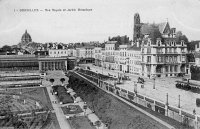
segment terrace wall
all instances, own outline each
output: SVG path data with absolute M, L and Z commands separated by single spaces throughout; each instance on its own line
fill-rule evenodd
M 148 108 L 154 111 L 163 115 L 171 118 L 183 124 L 187 127 L 192 127 L 195 129 L 200 129 L 200 116 L 184 110 L 180 108 L 172 106 L 173 105 L 166 105 L 165 103 L 161 102 L 149 97 L 133 92 L 129 91 L 123 89 L 108 83 L 102 80 L 100 80 L 94 76 L 90 76 L 82 73 L 81 75 L 82 75 L 89 79 L 90 80 L 95 82 L 97 86 L 109 92 L 111 91 L 108 89 L 112 88 L 113 91 L 110 93 L 113 93 L 117 95 L 134 104 L 138 104 L 146 108 Z M 139 85 L 141 84 L 137 84 L 135 85 Z

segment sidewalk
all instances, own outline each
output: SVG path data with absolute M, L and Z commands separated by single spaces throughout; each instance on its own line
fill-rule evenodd
M 50 98 L 51 102 L 53 101 L 57 101 L 56 96 L 54 95 L 52 95 L 51 91 L 50 93 L 51 89 L 51 83 L 47 80 L 45 79 L 53 78 L 55 79 L 54 84 L 55 85 L 61 85 L 60 78 L 65 78 L 67 81 L 67 78 L 63 75 L 65 74 L 60 74 L 58 77 L 57 73 L 60 73 L 60 71 L 56 72 L 52 72 L 48 74 L 50 75 L 46 75 L 48 76 L 44 78 L 42 82 L 43 85 L 46 86 L 47 90 L 48 93 Z M 53 112 L 55 112 L 57 119 L 61 129 L 72 129 L 63 112 L 61 108 L 61 105 L 58 103 L 54 104 L 56 103 L 52 103 L 53 109 L 54 109 Z M 56 74 L 56 77 L 55 75 Z
M 57 119 L 58 119 L 58 122 L 61 128 L 62 129 L 71 129 L 71 127 L 64 114 L 62 110 L 60 105 L 58 103 L 54 104 L 56 103 L 52 103 L 54 111 L 55 111 Z M 46 87 L 50 98 L 51 102 L 53 101 L 57 101 L 56 97 L 55 96 L 51 94 L 50 89 L 51 91 L 51 87 L 50 86 L 48 87 L 49 86 Z

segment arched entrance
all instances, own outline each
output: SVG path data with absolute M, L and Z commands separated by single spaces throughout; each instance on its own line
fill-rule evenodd
M 185 73 L 186 65 L 184 64 L 182 64 L 180 68 L 180 71 L 183 73 Z
M 161 77 L 162 69 L 162 65 L 157 65 L 156 67 L 156 71 L 157 77 Z

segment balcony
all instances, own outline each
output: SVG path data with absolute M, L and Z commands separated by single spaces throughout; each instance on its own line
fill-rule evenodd
M 156 54 L 164 54 L 164 52 L 161 52 L 157 51 Z
M 178 52 L 172 52 L 166 51 L 165 54 L 178 54 Z
M 160 62 L 156 61 L 156 64 L 164 64 L 166 62 L 162 61 L 158 61 Z
M 165 64 L 178 64 L 178 61 L 171 61 L 169 62 L 165 62 Z

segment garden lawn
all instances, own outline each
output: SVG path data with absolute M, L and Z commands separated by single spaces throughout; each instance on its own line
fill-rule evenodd
M 79 105 L 69 105 L 68 109 L 67 106 L 63 107 L 61 107 L 63 111 L 63 112 L 65 115 L 70 114 L 77 114 L 83 112 Z M 74 110 L 70 111 L 70 107 L 72 107 L 76 109 L 77 110 Z
M 81 117 L 74 117 L 69 120 L 70 123 L 73 129 L 96 129 L 94 126 L 90 125 L 90 124 L 89 120 L 85 117 L 83 116 L 79 116 Z

